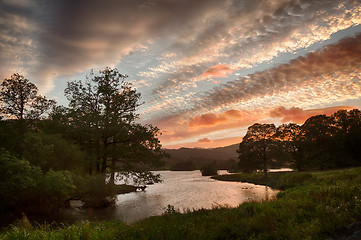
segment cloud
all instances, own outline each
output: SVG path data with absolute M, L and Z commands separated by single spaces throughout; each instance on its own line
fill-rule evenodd
M 226 146 L 234 144 L 238 144 L 242 141 L 242 137 L 233 137 L 229 138 L 225 137 L 227 138 L 213 139 L 212 142 L 200 142 L 196 140 L 197 141 L 191 141 L 175 144 L 171 144 L 164 146 L 165 148 L 172 149 L 177 149 L 182 147 L 195 148 L 214 148 L 222 146 Z
M 234 133 L 234 130 L 237 134 L 235 135 L 242 135 L 238 128 L 245 128 L 258 120 L 263 119 L 268 117 L 268 113 L 263 113 L 256 111 L 252 113 L 235 110 L 231 110 L 219 113 L 211 113 L 194 116 L 190 116 L 189 113 L 182 113 L 171 115 L 157 119 L 158 120 L 153 119 L 152 123 L 162 130 L 161 131 L 166 133 L 159 137 L 159 138 L 163 144 L 168 145 L 171 143 L 189 141 L 189 139 L 194 139 L 193 142 L 197 141 L 196 139 L 208 137 L 208 138 L 212 137 L 212 140 L 215 141 L 212 136 L 215 136 L 219 134 L 229 138 L 229 135 Z
M 312 116 L 321 114 L 330 115 L 341 109 L 348 110 L 352 109 L 355 107 L 347 106 L 334 106 L 336 107 L 332 107 L 320 109 L 314 109 L 304 110 L 300 108 L 294 107 L 292 107 L 288 109 L 284 107 L 280 107 L 275 109 L 270 112 L 270 116 L 276 118 L 281 118 L 282 123 L 287 122 L 292 122 L 300 124 L 303 124 L 308 118 Z
M 199 143 L 211 143 L 214 141 L 208 138 L 201 138 L 203 139 L 199 139 L 198 142 Z
M 214 66 L 213 66 L 206 71 L 202 74 L 202 77 L 213 77 L 217 78 L 221 77 L 225 77 L 233 72 L 231 68 L 228 66 L 223 64 L 219 64 Z
M 154 80 L 163 82 L 154 92 L 162 93 L 174 90 L 190 81 L 196 82 L 203 80 L 199 77 L 211 66 L 223 61 L 232 71 L 270 60 L 279 53 L 292 51 L 306 47 L 316 42 L 328 39 L 332 33 L 360 23 L 360 6 L 355 1 L 349 0 L 326 1 L 322 0 L 313 0 L 301 1 L 289 0 L 275 1 L 271 0 L 253 1 L 223 1 L 213 0 L 203 1 L 185 0 L 181 1 L 167 0 L 138 0 L 126 1 L 108 0 L 100 2 L 96 0 L 65 0 L 60 2 L 48 1 L 26 1 L 20 0 L 12 1 L 6 0 L 1 3 L 1 16 L 7 17 L 7 13 L 14 13 L 24 19 L 22 23 L 31 23 L 37 31 L 24 31 L 5 22 L 5 27 L 8 37 L 15 39 L 26 39 L 32 42 L 31 46 L 21 43 L 5 45 L 6 40 L 0 40 L 0 49 L 3 54 L 7 48 L 12 50 L 5 56 L 14 56 L 13 52 L 19 56 L 13 61 L 6 57 L 0 60 L 7 66 L 11 65 L 25 68 L 34 75 L 39 83 L 48 84 L 53 73 L 60 75 L 69 75 L 86 71 L 90 68 L 100 68 L 117 64 L 121 58 L 143 48 L 139 46 L 156 47 L 164 57 L 159 66 L 149 65 L 149 71 L 142 71 L 148 75 L 160 75 Z M 171 58 L 174 68 L 163 68 Z M 5 67 L 0 70 L 9 75 L 9 68 Z M 223 74 L 231 74 L 228 70 Z
M 38 31 L 32 8 L 33 2 L 29 0 L 30 1 L 8 1 L 0 2 L 0 21 L 1 25 L 0 30 L 0 79 L 8 78 L 11 75 L 16 72 L 23 74 L 30 70 L 33 65 L 37 62 L 37 47 L 33 37 Z
M 190 127 L 199 126 L 212 126 L 220 122 L 222 122 L 226 121 L 226 118 L 224 116 L 210 113 L 208 114 L 204 114 L 190 119 L 189 124 Z
M 249 118 L 250 114 L 246 112 L 242 112 L 237 110 L 230 110 L 220 114 L 210 113 L 200 115 L 190 118 L 188 125 L 188 126 L 192 128 L 193 127 L 213 126 L 218 124 L 232 121 L 236 121 L 245 120 Z
M 224 61 L 234 71 L 246 68 L 250 68 L 257 64 L 271 60 L 281 53 L 292 52 L 309 47 L 313 44 L 329 39 L 333 33 L 361 23 L 361 6 L 353 1 L 324 1 L 320 0 L 302 1 L 287 0 L 283 1 L 265 1 L 255 2 L 220 2 L 215 8 L 211 7 L 203 15 L 203 21 L 194 20 L 193 25 L 179 34 L 172 38 L 174 45 L 170 48 L 172 53 L 177 52 L 178 60 L 170 59 L 176 68 L 163 73 L 158 79 L 162 81 L 161 85 L 154 90 L 154 94 L 165 94 L 180 88 L 190 81 L 194 82 L 203 81 L 204 75 L 198 75 L 201 70 L 203 74 L 209 70 L 209 65 Z M 163 62 L 157 69 L 162 69 Z
M 259 72 L 225 83 L 205 94 L 203 100 L 194 102 L 195 106 L 193 110 L 206 108 L 211 110 L 221 108 L 240 108 L 250 111 L 254 108 L 261 106 L 264 108 L 274 108 L 280 105 L 288 106 L 291 103 L 302 107 L 306 107 L 312 104 L 329 103 L 356 98 L 361 95 L 361 85 L 359 81 L 361 78 L 361 33 L 353 37 L 344 39 L 335 44 L 327 46 L 317 51 L 308 54 L 304 57 L 300 57 L 291 61 L 287 64 L 282 64 L 274 68 Z

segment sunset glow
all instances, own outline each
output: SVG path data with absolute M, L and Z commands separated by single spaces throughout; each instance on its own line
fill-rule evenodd
M 261 0 L 257 1 L 235 0 L 226 1 L 164 0 L 101 1 L 91 0 L 63 1 L 5 0 L 0 3 L 0 77 L 1 81 L 17 71 L 38 86 L 41 92 L 49 98 L 54 98 L 61 105 L 68 105 L 64 92 L 67 81 L 83 80 L 91 69 L 97 70 L 115 66 L 120 72 L 129 76 L 127 80 L 141 93 L 143 105 L 137 111 L 140 115 L 138 122 L 151 124 L 160 128 L 162 134 L 159 138 L 164 148 L 197 147 L 211 148 L 239 143 L 249 126 L 257 122 L 281 124 L 287 122 L 303 123 L 308 117 L 318 114 L 330 115 L 340 109 L 361 108 L 361 2 L 352 0 Z

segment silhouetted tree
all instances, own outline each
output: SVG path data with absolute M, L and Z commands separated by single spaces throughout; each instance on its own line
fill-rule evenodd
M 332 115 L 336 123 L 336 125 L 339 129 L 337 138 L 341 145 L 343 141 L 344 151 L 348 152 L 353 161 L 345 164 L 350 165 L 361 165 L 361 111 L 357 109 L 353 109 L 349 111 L 344 110 L 340 110 Z
M 113 181 L 115 170 L 122 170 L 132 172 L 144 171 L 144 166 L 159 165 L 164 154 L 157 136 L 160 130 L 150 125 L 142 125 L 135 122 L 138 116 L 135 112 L 140 105 L 139 101 L 140 95 L 129 83 L 123 80 L 128 76 L 119 73 L 117 69 L 106 68 L 97 75 L 92 72 L 87 80 L 84 84 L 80 81 L 70 82 L 65 90 L 65 94 L 69 101 L 68 119 L 72 128 L 73 134 L 78 142 L 88 150 L 93 151 L 97 157 L 96 164 L 96 171 L 104 174 L 107 167 L 111 166 L 111 181 Z
M 274 139 L 278 141 L 278 148 L 279 158 L 282 159 L 283 164 L 282 166 L 292 167 L 292 165 L 297 164 L 298 152 L 299 149 L 298 144 L 298 138 L 301 131 L 301 126 L 293 123 L 288 123 L 290 124 L 283 124 L 278 127 L 274 136 Z
M 10 117 L 14 117 L 21 120 L 25 118 L 35 119 L 39 119 L 41 115 L 48 111 L 51 107 L 55 105 L 55 101 L 46 99 L 46 97 L 38 95 L 38 89 L 36 86 L 23 76 L 15 72 L 10 79 L 5 79 L 1 84 L 1 89 L 0 93 L 1 99 L 3 105 L 1 109 L 3 114 L 10 115 Z
M 265 175 L 267 178 L 267 172 L 269 167 L 272 160 L 272 152 L 275 146 L 274 134 L 276 133 L 276 128 L 274 124 L 262 124 L 256 123 L 248 128 L 247 132 L 241 143 L 238 151 L 240 160 L 239 165 L 241 170 L 248 171 L 253 171 L 259 169 L 263 169 Z
M 345 153 L 342 149 L 343 147 L 343 143 L 338 141 L 337 137 L 338 135 L 339 129 L 336 125 L 335 119 L 331 116 L 321 115 L 311 116 L 302 126 L 299 138 L 299 148 L 300 148 L 297 166 L 298 170 L 311 169 L 325 169 L 339 167 L 343 164 L 340 163 L 347 157 Z

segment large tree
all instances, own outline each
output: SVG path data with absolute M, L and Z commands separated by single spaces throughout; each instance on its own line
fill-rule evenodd
M 276 128 L 274 124 L 262 124 L 256 123 L 249 127 L 245 136 L 240 144 L 238 152 L 239 154 L 239 165 L 241 170 L 252 171 L 259 169 L 263 169 L 265 176 L 267 177 L 268 168 L 270 167 L 270 164 L 273 159 L 272 156 L 272 152 L 275 148 L 274 147 L 275 143 L 274 136 L 276 132 Z
M 32 83 L 21 75 L 17 73 L 12 75 L 10 79 L 5 79 L 1 84 L 0 96 L 2 102 L 1 113 L 11 118 L 22 119 L 26 118 L 31 119 L 38 119 L 47 111 L 53 106 L 55 105 L 55 101 L 46 99 L 47 98 L 38 94 L 38 89 L 35 84 Z
M 139 116 L 135 112 L 140 105 L 140 95 L 129 83 L 125 81 L 126 75 L 119 73 L 117 69 L 106 68 L 97 74 L 92 71 L 84 83 L 80 81 L 69 82 L 68 86 L 65 90 L 65 94 L 70 103 L 68 113 L 70 124 L 72 127 L 73 135 L 80 144 L 88 151 L 92 151 L 96 157 L 95 166 L 96 171 L 100 173 L 105 173 L 106 169 L 110 167 L 111 171 L 111 181 L 114 181 L 114 174 L 116 170 L 121 170 L 128 173 L 132 172 L 136 173 L 140 171 L 144 171 L 145 166 L 159 165 L 164 154 L 160 149 L 161 145 L 157 138 L 160 130 L 150 125 L 142 125 L 135 122 Z
M 283 124 L 277 127 L 276 134 L 275 132 L 274 138 L 278 143 L 278 148 L 279 158 L 283 160 L 283 166 L 292 167 L 296 166 L 297 168 L 298 158 L 298 153 L 299 149 L 298 142 L 299 135 L 301 131 L 301 126 L 294 123 L 290 123 L 286 124 Z

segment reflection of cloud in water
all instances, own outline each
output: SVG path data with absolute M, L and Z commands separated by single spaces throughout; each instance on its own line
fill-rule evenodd
M 117 210 L 126 214 L 125 221 L 130 222 L 147 216 L 163 214 L 168 204 L 173 205 L 176 209 L 181 211 L 205 208 L 211 208 L 217 206 L 224 206 L 235 207 L 244 202 L 249 201 L 257 201 L 268 200 L 276 196 L 277 192 L 265 186 L 261 186 L 248 183 L 226 182 L 218 181 L 201 176 L 200 171 L 178 172 L 162 171 L 161 174 L 164 180 L 162 184 L 149 185 L 146 192 L 132 193 L 118 196 L 118 201 Z
M 176 210 L 183 211 L 204 208 L 209 208 L 221 206 L 234 207 L 247 201 L 257 201 L 268 200 L 274 198 L 278 192 L 265 186 L 256 185 L 248 183 L 230 182 L 217 181 L 201 175 L 200 171 L 162 171 L 157 173 L 161 174 L 164 181 L 160 184 L 149 185 L 145 192 L 134 192 L 117 196 L 117 205 L 111 208 L 93 210 L 93 220 L 99 220 L 120 219 L 126 222 L 133 222 L 151 216 L 163 214 L 166 210 L 168 205 L 174 206 Z M 66 212 L 64 216 L 65 220 L 68 214 L 73 220 L 87 220 L 89 216 L 88 210 L 75 210 Z

